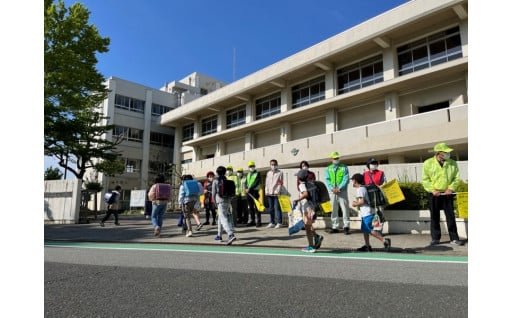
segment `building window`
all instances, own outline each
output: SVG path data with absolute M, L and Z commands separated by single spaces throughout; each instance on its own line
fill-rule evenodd
M 140 166 L 141 168 L 140 160 L 126 158 L 125 161 L 126 172 L 129 173 L 140 172 Z
M 215 115 L 210 117 L 209 117 L 202 120 L 202 136 L 205 136 L 217 132 L 217 116 Z
M 159 146 L 172 147 L 174 143 L 174 139 L 172 135 L 160 133 L 152 132 L 150 134 L 150 142 L 151 144 Z
M 437 103 L 434 104 L 426 105 L 418 107 L 418 113 L 423 113 L 437 110 L 450 107 L 449 106 L 449 101 L 446 101 Z
M 433 66 L 462 57 L 462 50 L 459 27 L 458 26 L 453 28 L 440 32 L 397 48 L 398 63 L 400 76 Z
M 160 173 L 165 174 L 166 172 L 167 164 L 163 162 L 153 161 L 149 161 L 149 165 L 148 167 L 149 173 L 155 174 L 159 174 Z
M 115 97 L 115 107 L 124 109 L 135 112 L 144 113 L 145 101 L 125 96 L 116 94 Z
M 337 71 L 338 81 L 338 94 L 342 94 L 378 83 L 383 81 L 383 65 L 382 56 L 377 56 L 340 69 Z
M 113 130 L 113 137 L 120 138 L 122 138 L 126 140 L 138 142 L 142 142 L 143 138 L 143 130 L 132 128 L 120 126 L 116 126 Z
M 271 116 L 277 114 L 281 113 L 281 96 L 280 92 L 269 96 L 256 100 L 256 120 Z
M 292 87 L 292 108 L 296 108 L 307 105 L 325 99 L 325 80 L 323 76 L 311 80 Z
M 227 111 L 226 114 L 226 128 L 231 128 L 245 124 L 246 120 L 246 109 L 245 105 Z
M 172 110 L 172 108 L 171 107 L 157 104 L 152 103 L 152 115 L 155 116 L 159 116 L 163 114 Z
M 182 131 L 182 140 L 183 142 L 188 141 L 193 139 L 194 133 L 194 125 L 193 123 L 186 126 L 183 126 Z

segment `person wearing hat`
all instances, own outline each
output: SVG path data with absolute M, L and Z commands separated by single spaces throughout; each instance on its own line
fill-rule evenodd
M 203 183 L 204 195 L 203 204 L 205 211 L 205 215 L 206 221 L 202 225 L 210 225 L 210 213 L 212 217 L 212 225 L 216 225 L 216 208 L 215 199 L 212 194 L 212 187 L 213 181 L 215 177 L 215 173 L 212 171 L 208 171 L 206 175 L 207 179 Z
M 454 212 L 454 194 L 460 181 L 459 174 L 459 169 L 456 161 L 450 158 L 450 153 L 454 150 L 446 145 L 446 143 L 442 142 L 435 145 L 434 149 L 435 155 L 424 161 L 422 171 L 422 184 L 427 193 L 430 215 L 430 231 L 432 240 L 430 245 L 435 245 L 440 244 L 441 235 L 440 220 L 440 209 L 444 210 L 450 241 L 452 244 L 461 245 L 465 244 L 459 239 Z
M 243 173 L 243 168 L 239 167 L 236 171 L 237 176 L 238 180 L 238 184 L 236 184 L 236 198 L 238 202 L 237 205 L 237 224 L 248 224 L 248 217 L 247 196 L 245 190 L 245 185 L 246 179 Z
M 259 193 L 261 178 L 258 171 L 256 170 L 254 161 L 249 161 L 248 164 L 249 171 L 247 174 L 244 187 L 247 195 L 248 208 L 251 220 L 246 226 L 252 226 L 261 227 L 261 214 L 257 210 L 256 205 L 254 201 L 259 199 Z
M 331 164 L 326 168 L 325 173 L 326 186 L 327 186 L 331 200 L 332 211 L 331 218 L 331 229 L 330 233 L 339 233 L 339 209 L 340 205 L 343 214 L 344 232 L 346 235 L 350 234 L 350 219 L 348 205 L 348 195 L 347 188 L 349 181 L 349 172 L 347 166 L 339 162 L 340 154 L 335 151 L 330 154 Z
M 379 187 L 387 181 L 385 175 L 383 171 L 378 169 L 379 165 L 378 161 L 372 157 L 367 160 L 366 164 L 367 170 L 363 172 L 364 180 L 364 185 L 370 186 L 374 185 Z M 383 212 L 384 210 L 384 202 L 382 202 L 385 196 L 381 196 L 382 200 L 376 200 L 383 204 L 376 204 L 378 211 Z M 381 193 L 379 189 L 375 188 L 377 190 Z M 386 222 L 383 219 L 382 222 Z

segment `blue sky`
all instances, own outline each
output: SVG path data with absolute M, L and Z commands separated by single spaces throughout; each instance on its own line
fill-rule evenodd
M 106 78 L 113 76 L 158 89 L 164 86 L 166 82 L 182 79 L 192 72 L 198 72 L 228 83 L 237 80 L 333 36 L 384 12 L 407 2 L 406 0 L 322 0 L 314 2 L 302 0 L 271 0 L 245 1 L 235 0 L 213 1 L 154 0 L 145 2 L 138 0 L 89 0 L 75 1 L 65 0 L 67 7 L 79 1 L 91 12 L 89 22 L 97 27 L 101 36 L 110 38 L 109 52 L 97 55 L 99 72 Z M 44 158 L 44 169 L 58 166 L 52 158 Z

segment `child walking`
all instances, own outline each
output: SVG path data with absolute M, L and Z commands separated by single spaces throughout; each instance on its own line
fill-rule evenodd
M 228 213 L 230 213 L 230 205 L 232 198 L 224 198 L 220 196 L 219 189 L 219 180 L 222 179 L 226 180 L 225 173 L 226 175 L 226 169 L 224 166 L 220 166 L 215 170 L 218 176 L 213 182 L 212 189 L 212 193 L 215 198 L 218 210 L 217 217 L 218 215 L 218 222 L 224 229 L 228 235 L 228 240 L 225 245 L 231 245 L 234 240 L 236 240 L 231 222 L 229 222 L 229 218 Z M 216 240 L 221 240 L 222 231 L 219 230 Z
M 371 252 L 372 248 L 369 241 L 370 239 L 370 235 L 380 240 L 383 244 L 386 251 L 389 251 L 391 247 L 391 240 L 388 238 L 384 239 L 380 231 L 374 230 L 373 226 L 373 222 L 375 211 L 369 204 L 369 199 L 367 190 L 364 186 L 364 177 L 361 173 L 357 173 L 352 176 L 351 180 L 353 181 L 353 187 L 357 189 L 356 199 L 352 202 L 352 206 L 358 208 L 360 212 L 361 216 L 361 231 L 363 232 L 365 245 L 357 249 L 357 251 Z

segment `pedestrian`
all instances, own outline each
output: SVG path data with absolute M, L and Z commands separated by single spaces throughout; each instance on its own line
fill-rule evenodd
M 364 185 L 369 186 L 375 189 L 369 188 L 379 192 L 375 194 L 375 206 L 371 206 L 376 208 L 379 215 L 383 217 L 383 212 L 386 204 L 384 196 L 379 187 L 386 182 L 387 182 L 386 177 L 383 171 L 379 169 L 379 164 L 377 160 L 372 157 L 367 160 L 366 164 L 367 170 L 363 172 L 364 180 Z M 369 191 L 370 196 L 373 191 Z M 381 219 L 382 223 L 386 220 Z M 367 190 L 369 189 L 367 186 Z
M 209 225 L 210 213 L 212 217 L 212 225 L 216 225 L 216 219 L 217 215 L 216 210 L 215 199 L 212 193 L 212 186 L 215 175 L 214 171 L 208 171 L 206 175 L 207 179 L 203 185 L 204 192 L 203 190 L 204 196 L 203 204 L 205 211 L 205 215 L 206 221 L 202 224 Z
M 152 209 L 152 203 L 148 196 L 149 192 L 149 188 L 146 192 L 146 197 L 144 211 L 145 219 L 151 219 Z
M 347 188 L 349 181 L 349 172 L 347 166 L 344 164 L 340 163 L 340 157 L 339 153 L 335 151 L 330 154 L 331 164 L 326 168 L 325 173 L 326 186 L 328 188 L 331 201 L 332 210 L 331 219 L 331 229 L 330 233 L 339 233 L 339 211 L 340 205 L 342 210 L 344 226 L 343 230 L 346 235 L 350 234 L 350 218 L 348 206 L 348 195 Z
M 197 216 L 197 212 L 196 207 L 199 201 L 199 195 L 203 192 L 202 185 L 191 176 L 193 175 L 186 174 L 182 176 L 182 182 L 179 189 L 178 202 L 183 212 L 184 216 L 184 220 L 183 225 L 184 229 L 186 228 L 186 237 L 190 237 L 194 234 L 192 232 L 191 217 L 194 217 L 197 224 L 196 230 L 200 230 L 202 226 Z
M 238 167 L 237 170 L 238 184 L 236 184 L 236 193 L 238 202 L 237 207 L 238 207 L 237 214 L 237 223 L 246 225 L 248 222 L 248 208 L 247 195 L 245 189 L 246 178 L 243 172 L 243 167 Z
M 117 227 L 118 226 L 120 225 L 118 216 L 119 212 L 119 207 L 120 209 L 119 202 L 120 200 L 122 187 L 118 184 L 112 192 L 112 196 L 115 196 L 113 201 L 115 201 L 113 203 L 109 204 L 107 204 L 107 211 L 105 216 L 100 222 L 100 226 L 104 228 L 104 222 L 105 222 L 109 219 L 112 214 L 114 214 L 114 223 Z
M 316 252 L 321 246 L 323 240 L 323 236 L 317 234 L 312 224 L 316 221 L 315 209 L 311 201 L 311 197 L 309 195 L 306 183 L 309 175 L 307 169 L 302 169 L 297 173 L 297 177 L 300 181 L 299 186 L 299 197 L 293 201 L 293 206 L 299 206 L 301 212 L 305 230 L 308 242 L 308 246 L 302 249 L 303 252 L 307 252 L 312 253 Z
M 380 240 L 383 244 L 386 251 L 389 251 L 391 247 L 391 240 L 388 238 L 384 238 L 379 231 L 374 230 L 374 219 L 376 211 L 369 203 L 369 198 L 367 190 L 364 186 L 364 175 L 357 173 L 352 176 L 353 187 L 357 189 L 356 199 L 352 202 L 352 206 L 359 210 L 361 219 L 361 228 L 364 238 L 365 245 L 357 249 L 357 251 L 371 252 L 372 248 L 370 244 L 370 235 Z
M 443 209 L 445 216 L 451 244 L 464 245 L 464 242 L 459 239 L 454 212 L 454 195 L 460 181 L 458 163 L 449 157 L 453 149 L 448 147 L 446 143 L 442 142 L 435 145 L 434 149 L 435 155 L 424 161 L 422 171 L 422 184 L 427 193 L 430 215 L 430 232 L 432 240 L 430 245 L 435 245 L 440 244 L 441 235 L 440 220 L 440 210 Z
M 307 177 L 307 181 L 314 181 L 316 180 L 316 176 L 315 173 L 309 170 L 309 164 L 307 161 L 303 160 L 304 161 L 301 161 L 299 166 L 299 170 L 302 169 L 306 170 L 308 172 Z M 298 177 L 297 176 L 297 188 L 299 191 L 299 187 L 300 181 Z
M 282 221 L 282 213 L 277 195 L 281 194 L 281 189 L 283 185 L 283 173 L 278 168 L 278 163 L 276 159 L 272 159 L 270 162 L 270 169 L 267 173 L 265 183 L 265 195 L 268 201 L 269 208 L 268 209 L 270 216 L 270 222 L 266 228 L 280 228 L 283 226 Z
M 259 200 L 259 193 L 261 178 L 259 172 L 256 170 L 254 161 L 249 161 L 248 163 L 249 171 L 246 176 L 246 180 L 245 185 L 246 190 L 249 214 L 251 219 L 247 226 L 252 226 L 261 227 L 261 214 L 257 209 L 254 200 Z
M 229 197 L 222 197 L 219 191 L 219 183 L 223 180 L 227 180 L 225 175 L 226 173 L 226 168 L 223 166 L 218 166 L 216 170 L 217 178 L 213 181 L 212 188 L 212 192 L 215 198 L 218 210 L 218 218 L 219 222 L 228 235 L 228 240 L 225 245 L 231 245 L 234 240 L 236 240 L 233 229 L 232 224 L 229 222 L 228 215 L 230 212 L 230 201 L 233 199 Z M 221 241 L 222 229 L 215 239 Z
M 155 182 L 149 191 L 148 196 L 152 203 L 152 208 L 151 219 L 155 237 L 160 237 L 161 229 L 162 229 L 164 216 L 170 199 L 171 193 L 171 185 L 165 182 L 165 177 L 161 173 L 155 177 Z
M 237 196 L 233 197 L 233 198 L 230 203 L 230 211 L 231 213 L 229 214 L 230 218 L 229 220 L 231 223 L 234 228 L 236 224 L 237 226 L 236 218 L 238 207 L 238 201 L 236 197 Z M 238 176 L 234 173 L 232 165 L 227 165 L 226 168 L 226 177 L 228 180 L 232 180 L 235 184 L 235 186 L 239 183 Z

